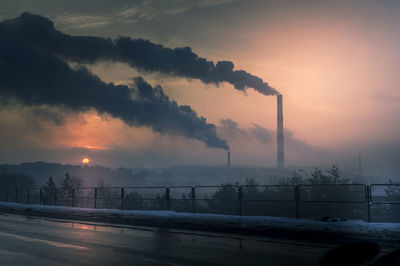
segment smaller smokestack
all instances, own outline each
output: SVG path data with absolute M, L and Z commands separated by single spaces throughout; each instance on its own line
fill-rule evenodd
M 231 165 L 230 151 L 228 151 L 227 154 L 227 168 L 230 169 Z

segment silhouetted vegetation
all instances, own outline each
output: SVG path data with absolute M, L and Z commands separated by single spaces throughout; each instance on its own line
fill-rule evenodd
M 0 200 L 5 201 L 22 202 L 26 202 L 28 198 L 28 191 L 27 189 L 35 186 L 34 179 L 27 175 L 20 173 L 2 173 L 0 176 Z
M 32 163 L 10 164 L 0 164 L 0 173 L 17 173 L 26 175 L 33 178 L 38 186 L 43 186 L 47 182 L 49 177 L 52 176 L 54 181 L 58 186 L 59 182 L 64 178 L 65 173 L 69 172 L 71 176 L 84 177 L 86 186 L 96 186 L 99 181 L 102 180 L 115 186 L 134 186 L 145 185 L 145 180 L 147 176 L 141 173 L 142 169 L 131 169 L 123 168 L 113 169 L 101 166 L 95 165 L 88 167 L 83 167 L 80 165 L 65 165 L 57 163 L 37 162 L 30 162 Z
M 388 200 L 392 202 L 400 203 L 400 186 L 388 186 L 385 188 L 385 192 L 388 197 Z M 391 180 L 389 180 L 389 184 L 392 185 L 400 185 L 400 183 L 397 183 Z
M 50 176 L 48 181 L 42 189 L 42 203 L 45 205 L 54 205 L 56 204 L 55 191 L 56 193 L 55 189 L 56 187 L 53 179 L 52 176 Z
M 76 198 L 80 198 L 82 194 L 80 190 L 78 190 L 82 185 L 82 181 L 80 178 L 72 176 L 69 172 L 66 172 L 60 184 L 59 195 L 58 193 L 57 200 L 58 200 L 60 205 L 70 206 L 75 204 L 74 199 Z
M 362 185 L 351 184 L 349 179 L 341 176 L 338 166 L 334 165 L 325 172 L 316 167 L 310 174 L 302 170 L 294 171 L 290 176 L 280 179 L 278 185 L 262 185 L 253 178 L 247 178 L 243 183 L 235 182 L 228 182 L 218 186 L 178 187 L 127 187 L 123 189 L 118 187 L 112 187 L 101 179 L 94 188 L 82 188 L 82 180 L 66 172 L 58 187 L 51 176 L 42 188 L 42 205 L 60 205 L 80 207 L 117 208 L 140 210 L 163 210 L 167 209 L 184 212 L 218 213 L 239 215 L 295 216 L 297 207 L 301 208 L 300 217 L 320 218 L 326 216 L 340 216 L 348 218 L 354 218 L 365 219 L 367 215 L 367 199 L 366 188 Z M 374 220 L 392 216 L 395 208 L 390 202 L 400 203 L 400 187 L 390 180 L 390 185 L 377 187 L 372 202 L 371 212 Z M 26 190 L 22 188 L 33 183 L 31 178 L 24 175 L 2 175 L 2 182 L 13 180 L 9 187 L 20 188 L 19 195 L 15 188 L 10 195 L 10 201 L 14 201 L 13 197 L 22 202 L 28 198 Z M 145 180 L 148 172 L 144 171 L 137 173 Z M 382 200 L 382 205 L 377 204 Z
M 143 195 L 140 194 L 136 191 L 132 192 L 131 192 L 126 195 L 125 194 L 124 207 L 127 209 L 134 209 L 143 210 L 144 208 L 144 204 Z
M 3 188 L 27 188 L 35 186 L 35 182 L 34 179 L 29 176 L 25 174 L 19 173 L 2 173 L 4 174 L 0 174 L 0 187 Z
M 285 185 L 321 185 L 344 184 L 349 184 L 351 180 L 347 178 L 340 176 L 339 170 L 338 166 L 334 165 L 329 169 L 327 170 L 327 174 L 324 174 L 321 169 L 315 167 L 314 171 L 309 174 L 302 170 L 294 171 L 291 177 L 288 177 L 280 179 L 280 184 Z

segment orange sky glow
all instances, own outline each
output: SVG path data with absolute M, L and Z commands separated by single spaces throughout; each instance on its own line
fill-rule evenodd
M 151 30 L 126 29 L 125 32 L 113 31 L 111 26 L 104 30 L 100 28 L 84 29 L 56 22 L 55 26 L 69 34 L 103 36 L 125 35 L 135 38 L 144 38 L 171 47 L 190 46 L 195 53 L 210 60 L 229 60 L 235 63 L 235 69 L 243 69 L 262 78 L 283 94 L 285 128 L 299 144 L 310 150 L 309 155 L 289 143 L 287 147 L 288 165 L 308 165 L 331 164 L 346 154 L 347 158 L 357 158 L 358 154 L 367 151 L 374 145 L 391 145 L 398 142 L 400 127 L 394 122 L 400 112 L 399 103 L 398 48 L 400 41 L 398 16 L 392 10 L 370 6 L 350 8 L 345 4 L 302 7 L 284 4 L 270 4 L 262 3 L 253 7 L 256 14 L 237 17 L 234 9 L 212 27 L 203 25 L 204 21 L 194 21 L 189 30 L 179 23 L 179 33 L 163 36 L 163 23 Z M 148 127 L 132 127 L 108 115 L 100 115 L 92 110 L 85 113 L 68 115 L 62 125 L 44 121 L 31 125 L 23 126 L 24 116 L 11 110 L 0 110 L 0 119 L 9 130 L 3 130 L 2 136 L 11 139 L 20 139 L 27 147 L 75 150 L 89 155 L 99 163 L 115 166 L 148 166 L 144 158 L 142 162 L 138 157 L 160 158 L 161 165 L 189 164 L 201 163 L 218 164 L 225 163 L 225 151 L 206 148 L 198 141 L 155 133 Z M 228 138 L 221 129 L 221 119 L 233 119 L 243 131 L 259 126 L 274 132 L 276 127 L 276 97 L 262 95 L 251 89 L 244 93 L 225 83 L 218 86 L 198 81 L 139 71 L 121 63 L 104 62 L 86 66 L 104 81 L 127 85 L 133 77 L 141 75 L 153 85 L 160 84 L 170 98 L 182 105 L 190 105 L 198 114 L 217 126 L 217 132 L 228 140 L 231 147 L 233 163 L 275 166 L 275 135 L 271 136 L 271 142 L 261 144 L 254 139 Z M 28 135 L 12 133 L 31 127 L 38 130 L 30 130 Z M 75 162 L 79 156 L 64 156 L 64 162 Z M 324 157 L 314 151 L 327 151 L 330 156 Z M 134 153 L 137 159 L 130 159 L 130 153 Z

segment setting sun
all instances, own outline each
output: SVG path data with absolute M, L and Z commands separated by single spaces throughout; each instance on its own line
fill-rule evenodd
M 91 161 L 87 158 L 83 158 L 82 161 L 83 164 L 87 164 Z

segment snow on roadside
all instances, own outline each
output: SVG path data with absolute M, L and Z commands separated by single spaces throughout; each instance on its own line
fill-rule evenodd
M 216 228 L 225 228 L 245 230 L 258 232 L 264 230 L 276 230 L 298 232 L 317 232 L 359 235 L 363 237 L 372 238 L 379 238 L 400 240 L 400 223 L 369 223 L 362 220 L 350 220 L 338 222 L 325 222 L 303 218 L 299 219 L 282 217 L 248 216 L 225 215 L 219 214 L 182 213 L 173 211 L 153 211 L 131 210 L 76 208 L 61 206 L 47 206 L 31 204 L 13 203 L 0 202 L 0 211 L 14 211 L 30 215 L 41 215 L 52 216 L 52 215 L 72 217 L 78 219 L 89 219 L 96 220 L 97 218 L 128 222 L 134 224 L 139 221 L 148 221 L 150 225 L 156 221 L 156 224 L 177 225 L 189 224 L 193 226 Z

